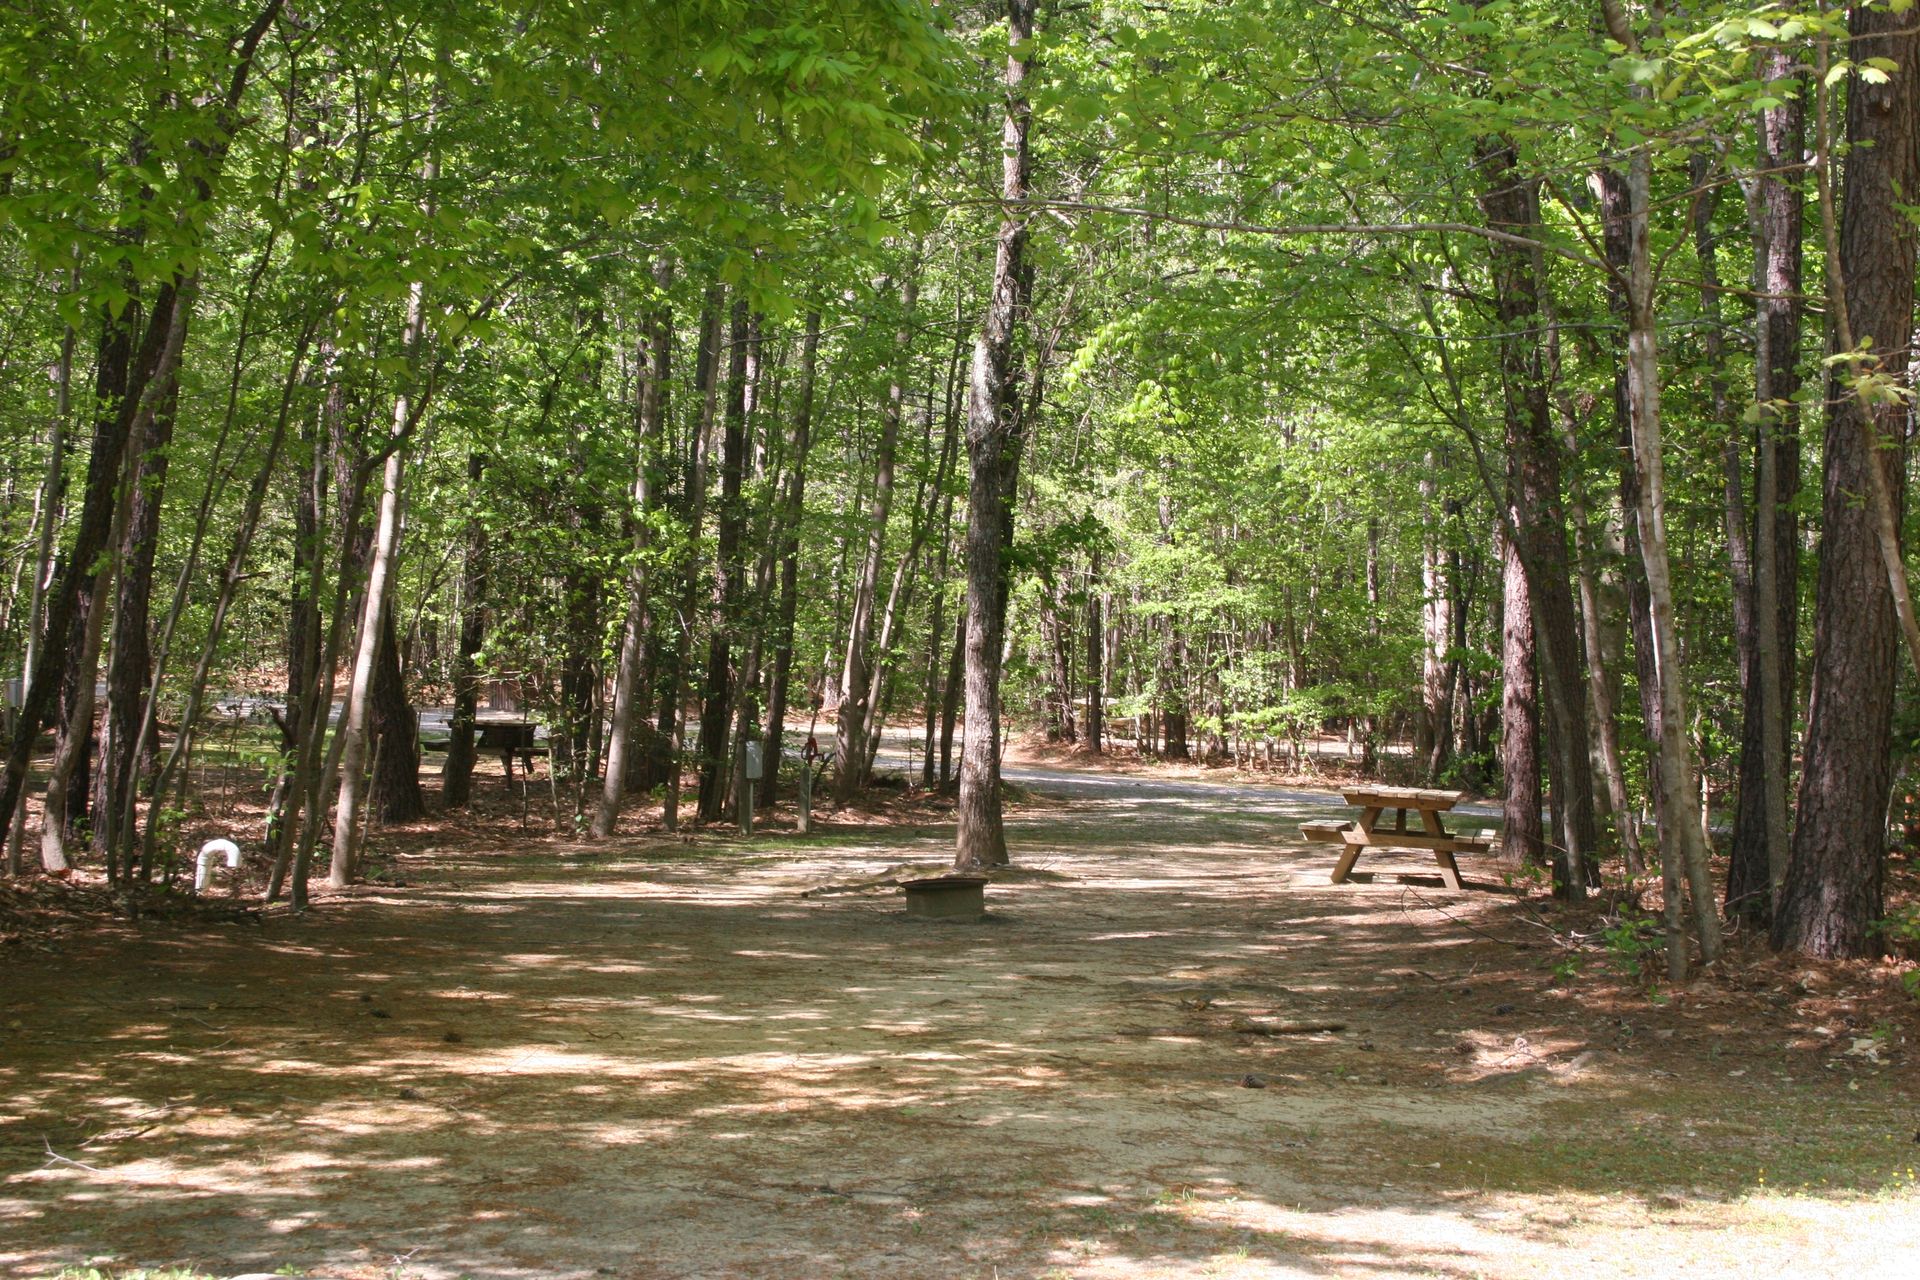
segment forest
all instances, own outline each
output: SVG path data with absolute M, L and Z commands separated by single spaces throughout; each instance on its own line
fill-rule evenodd
M 1064 772 L 1319 789 L 1375 783 L 1454 791 L 1488 807 L 1491 877 L 1597 925 L 1647 988 L 1680 992 L 1721 965 L 1855 963 L 1908 1005 L 1920 1000 L 1920 915 L 1906 845 L 1920 830 L 1920 637 L 1909 568 L 1920 127 L 1920 8 L 1906 0 L 590 0 L 513 6 L 430 0 L 29 0 L 0 14 L 0 639 L 6 911 L 81 885 L 122 916 L 190 897 L 208 840 L 234 842 L 233 898 L 268 922 L 348 910 L 425 847 L 553 849 L 588 859 L 808 829 L 798 795 L 830 835 L 903 804 L 955 874 L 1018 871 L 1035 784 L 1002 778 L 1010 754 Z M 1117 841 L 1168 842 L 1144 810 Z

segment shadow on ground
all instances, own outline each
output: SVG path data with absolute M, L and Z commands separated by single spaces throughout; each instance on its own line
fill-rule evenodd
M 1552 982 L 1553 950 L 1484 866 L 1467 870 L 1482 892 L 1447 894 L 1419 861 L 1376 863 L 1370 884 L 1326 885 L 1332 851 L 1300 846 L 1292 825 L 1330 804 L 1306 792 L 1223 799 L 1131 782 L 1034 799 L 1012 827 L 1020 861 L 1055 875 L 992 888 L 989 920 L 961 925 L 908 921 L 891 892 L 801 898 L 804 888 L 947 854 L 950 829 L 830 832 L 817 840 L 635 842 L 608 856 L 423 854 L 402 859 L 411 888 L 335 900 L 310 916 L 198 935 L 160 924 L 16 962 L 9 977 L 0 1083 L 0 1265 L 29 1276 L 84 1262 L 417 1277 L 753 1276 L 1048 1277 L 1645 1274 L 1725 1249 L 1729 1265 L 1870 1271 L 1846 1251 L 1893 1259 L 1914 1242 L 1906 1068 L 1793 1048 L 1790 1013 L 1763 1038 L 1703 1001 L 1606 1000 Z M 1267 1036 L 1274 1022 L 1331 1028 Z

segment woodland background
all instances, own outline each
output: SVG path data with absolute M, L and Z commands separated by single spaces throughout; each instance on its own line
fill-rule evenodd
M 1123 3 L 705 0 L 519 5 L 131 2 L 14 5 L 0 21 L 0 666 L 15 674 L 1 810 L 12 875 L 82 866 L 129 885 L 169 878 L 209 827 L 195 773 L 217 702 L 247 691 L 280 703 L 254 746 L 271 820 L 249 838 L 276 895 L 355 878 L 368 809 L 396 824 L 470 796 L 477 710 L 501 687 L 547 723 L 563 820 L 605 837 L 641 796 L 666 825 L 731 816 L 751 741 L 778 761 L 818 706 L 841 800 L 866 783 L 883 725 L 913 726 L 923 783 L 959 787 L 959 864 L 1003 862 L 996 749 L 1005 723 L 1075 743 L 1268 768 L 1297 767 L 1314 739 L 1347 734 L 1369 770 L 1503 795 L 1508 856 L 1546 866 L 1569 897 L 1609 876 L 1661 877 L 1671 971 L 1714 958 L 1729 919 L 1810 955 L 1865 955 L 1916 924 L 1885 904 L 1886 853 L 1916 749 L 1904 543 L 1920 118 L 1920 17 L 1909 3 Z M 421 794 L 416 703 L 452 704 L 441 794 Z

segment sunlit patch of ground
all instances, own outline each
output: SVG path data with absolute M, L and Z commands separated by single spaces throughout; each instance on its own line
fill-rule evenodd
M 1478 891 L 1450 894 L 1418 859 L 1376 861 L 1370 883 L 1326 884 L 1333 851 L 1298 842 L 1299 820 L 1345 812 L 1334 797 L 1216 790 L 1110 775 L 1066 800 L 1040 793 L 1016 809 L 1011 838 L 1028 875 L 993 884 L 985 923 L 910 922 L 893 888 L 802 896 L 943 857 L 952 829 L 907 800 L 819 836 L 636 838 L 600 847 L 388 838 L 397 885 L 358 890 L 304 917 L 225 925 L 163 920 L 62 935 L 56 951 L 11 954 L 0 1023 L 0 1269 L 41 1276 L 94 1260 L 222 1275 L 287 1267 L 330 1277 L 1103 1277 L 1623 1277 L 1681 1273 L 1907 1276 L 1920 1249 L 1912 1014 L 1857 974 L 1751 966 L 1657 998 L 1590 965 L 1569 977 L 1548 907 L 1504 893 L 1495 867 L 1467 866 Z M 1338 1028 L 1252 1035 L 1247 1020 Z

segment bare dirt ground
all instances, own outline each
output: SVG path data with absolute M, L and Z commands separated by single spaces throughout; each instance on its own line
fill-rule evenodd
M 1030 767 L 1009 830 L 1023 874 L 991 887 L 985 923 L 911 922 L 895 891 L 802 894 L 949 857 L 952 825 L 938 808 L 897 807 L 890 822 L 829 825 L 814 838 L 638 835 L 596 850 L 505 832 L 382 837 L 396 881 L 323 900 L 311 914 L 219 923 L 160 919 L 72 929 L 0 951 L 0 1272 L 41 1277 L 84 1264 L 343 1277 L 1087 1277 L 1637 1276 L 1686 1272 L 1909 1277 L 1920 1246 L 1914 1009 L 1883 965 L 1810 969 L 1757 959 L 1656 999 L 1568 941 L 1586 919 L 1506 891 L 1492 865 L 1468 866 L 1473 892 L 1449 894 L 1421 861 L 1374 865 L 1370 883 L 1327 885 L 1333 850 L 1299 843 L 1298 820 L 1345 813 L 1336 796 Z M 1340 1029 L 1278 1036 L 1246 1031 L 1249 1021 L 1340 1024 Z

